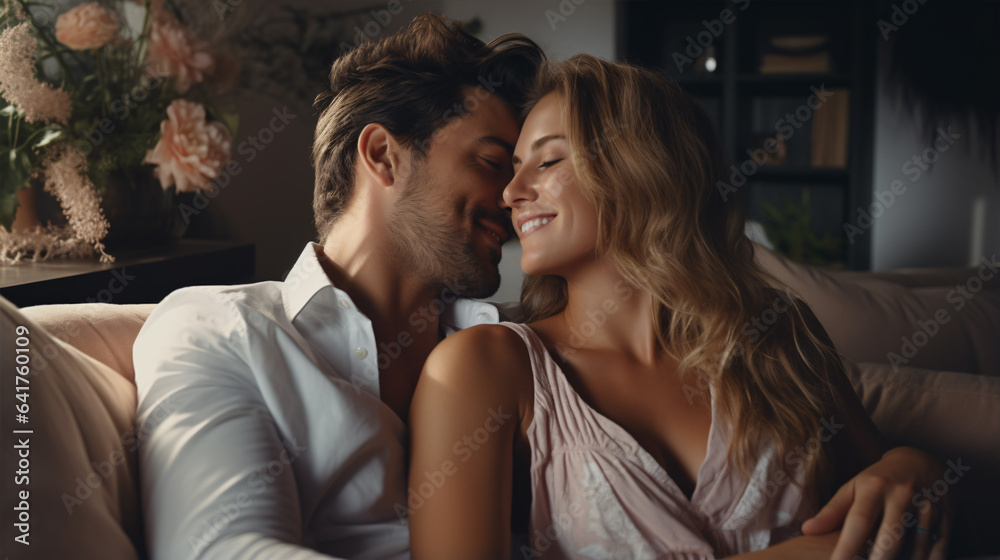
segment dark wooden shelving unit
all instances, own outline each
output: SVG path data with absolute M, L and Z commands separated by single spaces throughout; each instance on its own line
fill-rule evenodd
M 186 286 L 243 284 L 252 281 L 255 261 L 255 248 L 253 244 L 224 241 L 182 239 L 177 242 L 150 248 L 114 251 L 115 263 L 102 264 L 96 259 L 61 259 L 0 266 L 0 294 L 19 307 L 52 304 L 83 303 L 157 303 L 173 291 Z
M 717 123 L 727 155 L 738 168 L 763 134 L 774 130 L 783 113 L 783 105 L 803 105 L 814 88 L 848 90 L 846 163 L 845 167 L 813 166 L 811 121 L 806 122 L 787 139 L 788 159 L 783 165 L 760 166 L 740 188 L 748 219 L 763 220 L 762 202 L 779 207 L 785 200 L 799 202 L 803 188 L 809 191 L 814 233 L 841 236 L 843 253 L 840 265 L 861 270 L 870 268 L 870 241 L 848 243 L 843 225 L 852 222 L 858 207 L 867 208 L 871 202 L 874 135 L 874 76 L 877 30 L 872 23 L 876 20 L 876 3 L 865 0 L 675 0 L 635 0 L 619 2 L 618 59 L 663 71 L 700 100 Z M 829 57 L 829 72 L 783 73 L 760 73 L 763 53 L 772 48 L 770 38 L 793 35 L 828 36 L 824 49 Z M 699 71 L 696 55 L 712 47 L 717 65 L 713 72 Z

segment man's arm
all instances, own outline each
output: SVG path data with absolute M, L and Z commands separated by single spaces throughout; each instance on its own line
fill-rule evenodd
M 142 503 L 149 552 L 152 558 L 168 560 L 255 558 L 310 560 L 329 557 L 303 547 L 299 501 L 292 464 L 300 450 L 291 442 L 283 442 L 268 408 L 244 361 L 245 326 L 234 308 L 209 291 L 184 290 L 165 299 L 148 319 L 135 343 L 134 354 L 139 402 L 137 418 Z
M 873 540 L 877 545 L 870 556 L 874 560 L 894 559 L 902 549 L 908 532 L 915 539 L 914 560 L 943 560 L 947 547 L 950 528 L 946 512 L 928 508 L 914 513 L 914 493 L 942 476 L 944 468 L 938 460 L 917 449 L 901 446 L 887 451 L 880 433 L 861 403 L 848 378 L 839 372 L 832 380 L 839 403 L 835 416 L 841 418 L 846 426 L 842 434 L 834 435 L 831 442 L 838 481 L 846 481 L 818 514 L 804 523 L 802 529 L 807 536 L 818 536 L 839 528 L 831 560 L 848 560 L 868 552 L 868 542 L 874 529 L 878 532 Z M 832 348 L 833 343 L 812 310 L 801 301 L 805 322 L 815 335 Z M 936 528 L 942 522 L 938 532 L 942 538 L 936 543 L 929 542 L 927 535 L 913 535 L 915 529 L 905 524 L 911 514 L 916 522 L 909 524 Z M 904 528 L 903 538 L 898 538 L 900 527 Z

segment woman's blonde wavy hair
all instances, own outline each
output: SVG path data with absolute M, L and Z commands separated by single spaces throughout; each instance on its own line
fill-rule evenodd
M 551 91 L 562 94 L 566 131 L 578 187 L 596 207 L 598 219 L 597 255 L 610 263 L 631 285 L 652 295 L 655 327 L 660 348 L 680 363 L 679 374 L 704 375 L 716 391 L 717 404 L 732 431 L 728 460 L 749 477 L 759 457 L 754 449 L 758 438 L 776 442 L 780 459 L 821 432 L 821 420 L 837 401 L 831 378 L 845 371 L 836 350 L 808 326 L 816 324 L 811 311 L 754 262 L 754 246 L 744 234 L 744 215 L 739 198 L 719 185 L 724 183 L 728 164 L 709 116 L 673 80 L 643 69 L 580 54 L 564 62 L 550 62 L 543 68 L 533 98 L 535 103 Z M 566 280 L 557 276 L 538 276 L 525 278 L 521 300 L 530 323 L 553 315 L 566 308 Z M 820 496 L 830 495 L 832 461 L 829 452 L 812 450 L 805 461 L 805 483 Z M 778 319 L 758 336 L 746 335 L 754 317 L 761 317 L 779 296 L 788 303 L 786 312 L 774 312 Z

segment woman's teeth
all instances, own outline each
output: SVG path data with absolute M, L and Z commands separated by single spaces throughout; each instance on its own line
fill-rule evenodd
M 552 218 L 546 217 L 542 218 L 537 218 L 524 223 L 521 227 L 521 233 L 522 235 L 535 228 L 540 227 L 550 222 Z

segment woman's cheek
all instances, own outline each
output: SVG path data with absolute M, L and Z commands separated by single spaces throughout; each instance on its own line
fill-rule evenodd
M 566 188 L 573 184 L 573 175 L 571 170 L 560 170 L 553 175 L 552 180 L 546 183 L 545 188 L 546 194 L 553 199 L 561 198 Z

